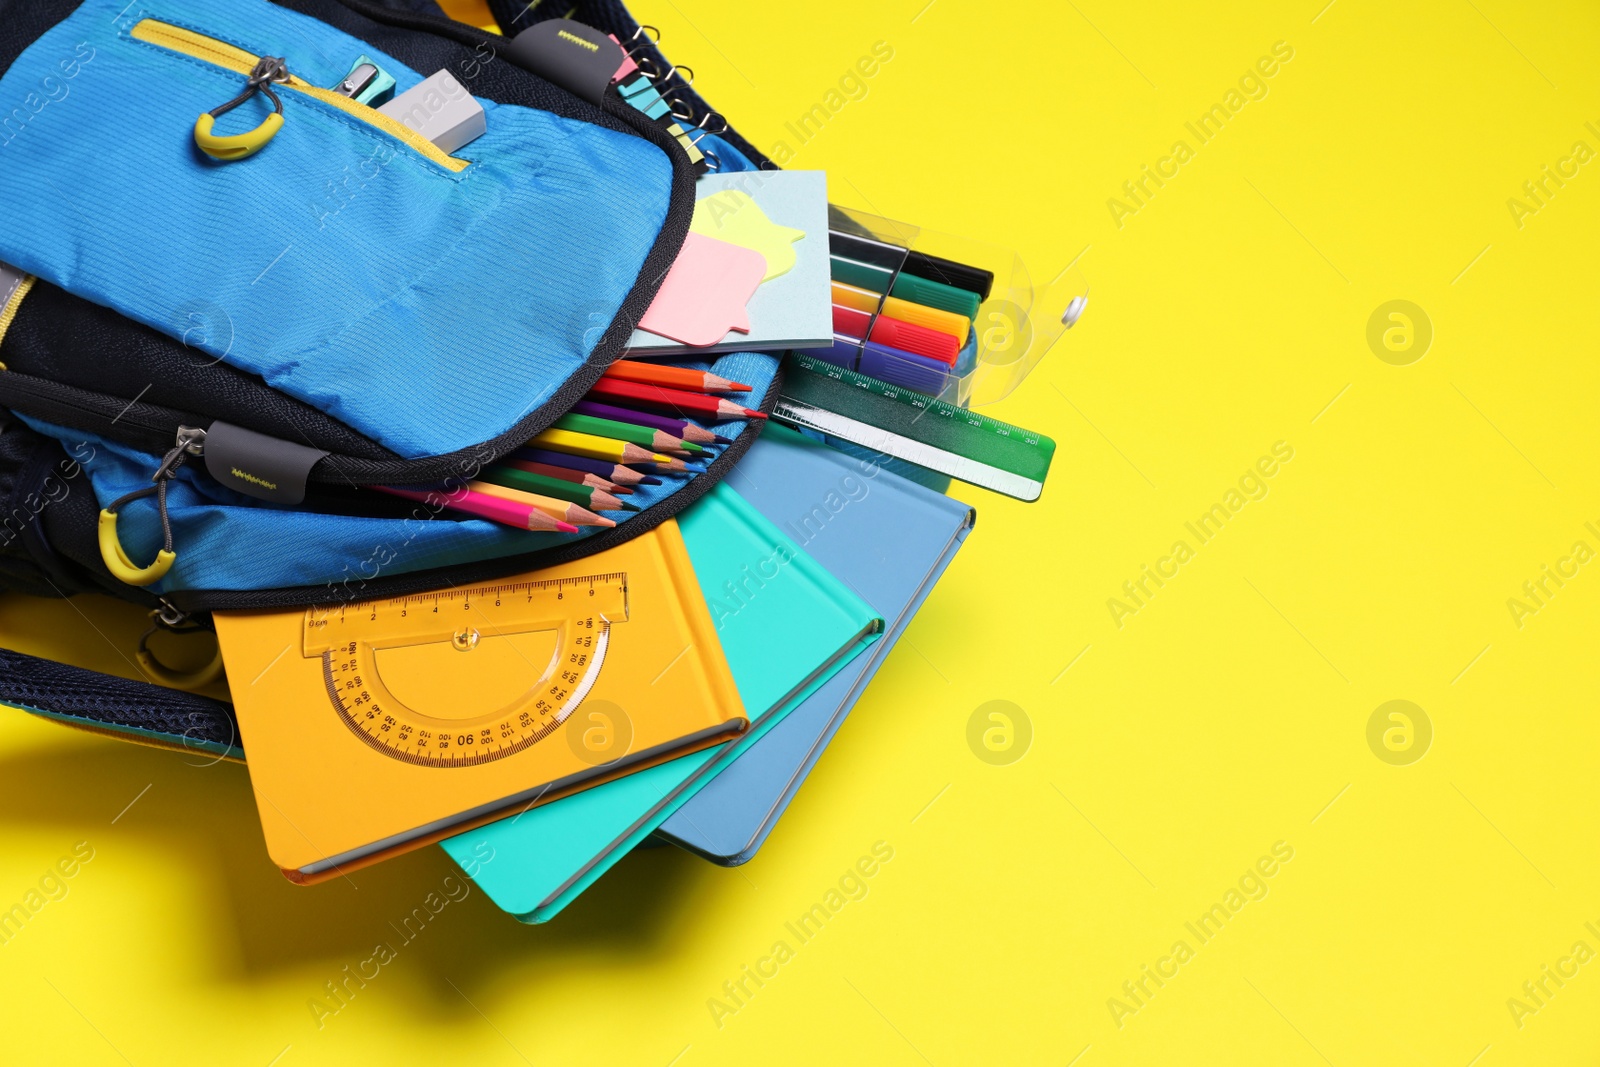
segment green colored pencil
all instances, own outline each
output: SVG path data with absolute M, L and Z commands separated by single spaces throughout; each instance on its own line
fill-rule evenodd
M 496 465 L 485 469 L 479 476 L 481 480 L 504 487 L 539 494 L 574 503 L 595 511 L 636 511 L 640 509 L 624 503 L 614 495 L 598 488 L 537 474 L 512 467 Z
M 672 435 L 664 431 L 622 422 L 585 415 L 568 413 L 554 423 L 555 428 L 618 440 L 648 448 L 657 453 L 669 451 L 691 454 L 698 454 L 706 451 L 702 446 Z

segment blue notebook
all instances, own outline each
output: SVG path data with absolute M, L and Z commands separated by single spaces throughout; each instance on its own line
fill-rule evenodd
M 854 590 L 887 621 L 884 636 L 718 773 L 662 825 L 655 835 L 723 865 L 747 862 L 765 840 L 805 778 L 967 536 L 975 517 L 971 507 L 780 426 L 770 426 L 729 476 L 728 483 L 836 577 Z
M 802 551 L 783 532 L 726 485 L 720 485 L 678 517 L 679 526 L 752 727 L 741 738 L 721 747 L 689 755 L 529 810 L 445 841 L 442 845 L 498 906 L 530 924 L 549 920 L 655 829 L 724 763 L 738 755 L 877 639 L 883 623 L 867 604 Z

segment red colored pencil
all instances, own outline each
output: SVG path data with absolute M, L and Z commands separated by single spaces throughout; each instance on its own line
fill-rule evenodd
M 615 361 L 603 372 L 606 377 L 640 383 L 712 393 L 731 392 L 749 392 L 752 387 L 710 373 L 665 365 L 624 359 Z
M 766 414 L 720 398 L 692 392 L 611 378 L 602 377 L 592 388 L 589 395 L 629 406 L 642 406 L 672 412 L 679 416 L 696 416 L 709 419 L 748 418 L 767 419 Z
M 518 528 L 536 531 L 578 533 L 578 526 L 557 519 L 527 504 L 521 504 L 466 489 L 450 491 L 418 491 L 385 486 L 374 486 L 378 491 L 411 500 L 451 509 Z

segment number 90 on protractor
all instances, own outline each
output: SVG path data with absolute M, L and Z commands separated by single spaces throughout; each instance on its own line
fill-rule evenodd
M 362 603 L 307 609 L 302 628 L 302 655 L 319 659 L 330 707 L 363 741 L 392 758 L 424 766 L 469 767 L 504 758 L 535 744 L 559 728 L 592 690 L 605 661 L 613 627 L 628 619 L 628 582 L 626 573 L 608 573 L 440 591 Z

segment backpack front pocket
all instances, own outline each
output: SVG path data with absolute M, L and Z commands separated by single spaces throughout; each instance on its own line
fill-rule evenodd
M 146 18 L 136 23 L 130 31 L 130 37 L 244 75 L 249 76 L 264 57 L 255 55 L 227 43 L 172 23 Z M 469 165 L 468 161 L 453 157 L 403 124 L 375 109 L 359 103 L 335 91 L 314 86 L 289 71 L 281 84 L 291 90 L 307 95 L 381 131 L 412 150 L 452 172 L 459 172 Z
M 223 362 L 338 420 L 405 461 L 447 455 L 505 435 L 557 396 L 611 329 L 663 231 L 673 197 L 676 161 L 659 145 L 597 124 L 483 99 L 488 131 L 452 157 L 379 112 L 330 91 L 363 53 L 396 78 L 398 93 L 420 84 L 422 75 L 356 37 L 265 0 L 160 0 L 143 8 L 112 0 L 89 0 L 27 48 L 0 80 L 0 199 L 7 206 L 0 260 L 184 342 L 201 358 Z M 278 86 L 283 127 L 258 153 L 220 163 L 195 146 L 195 119 L 239 94 L 257 59 L 282 56 L 291 78 Z M 273 110 L 260 94 L 215 121 L 224 134 L 251 130 Z

